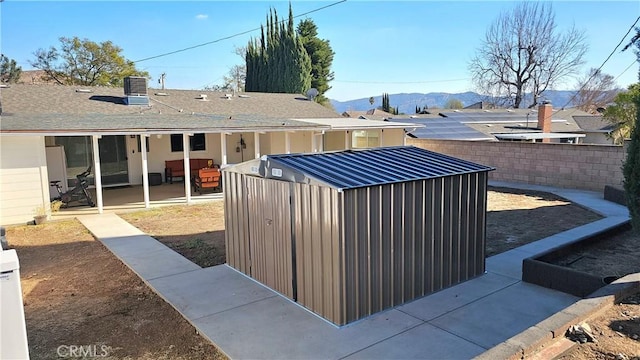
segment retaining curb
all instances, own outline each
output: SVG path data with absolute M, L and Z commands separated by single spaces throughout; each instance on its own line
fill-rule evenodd
M 624 298 L 640 289 L 640 273 L 633 273 L 625 276 L 603 287 L 568 307 L 509 339 L 474 358 L 480 360 L 507 359 L 511 360 L 522 359 L 533 359 L 539 354 L 546 359 L 554 358 L 571 348 L 563 339 L 565 334 L 569 327 L 596 316 Z

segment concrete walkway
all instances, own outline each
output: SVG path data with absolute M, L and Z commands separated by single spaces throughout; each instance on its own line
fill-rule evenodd
M 522 259 L 628 221 L 628 212 L 625 207 L 603 200 L 599 193 L 492 181 L 490 185 L 537 190 L 555 193 L 601 214 L 603 219 L 541 240 L 487 259 L 487 274 L 412 302 L 339 328 L 229 267 L 222 265 L 203 269 L 113 214 L 91 215 L 78 218 L 98 239 L 196 327 L 199 332 L 214 343 L 228 356 L 235 359 L 327 359 L 357 358 L 378 359 L 468 359 L 479 355 L 570 306 L 580 299 L 571 295 L 521 282 Z

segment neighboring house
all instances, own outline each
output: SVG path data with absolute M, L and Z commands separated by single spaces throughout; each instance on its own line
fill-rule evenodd
M 56 83 L 53 79 L 48 79 L 46 74 L 44 70 L 23 70 L 17 82 L 17 83 L 22 84 L 43 84 L 47 83 L 52 84 Z
M 600 122 L 601 117 L 584 112 L 577 109 L 553 109 L 550 104 L 542 104 L 536 109 L 480 109 L 480 104 L 475 108 L 452 110 L 435 110 L 425 115 L 417 115 L 406 118 L 395 117 L 387 120 L 401 122 L 408 121 L 425 125 L 408 135 L 417 138 L 457 140 L 498 141 L 514 141 L 576 143 L 604 143 L 601 138 L 593 136 L 594 130 L 585 129 L 580 125 L 596 121 Z M 606 144 L 613 144 L 610 139 Z
M 605 144 L 609 145 L 613 144 L 613 140 L 610 136 L 611 132 L 615 130 L 615 126 L 605 119 L 600 115 L 580 115 L 578 116 L 573 116 L 580 129 L 578 132 L 585 134 L 584 143 L 597 144 Z
M 354 148 L 403 145 L 405 128 L 412 129 L 419 125 L 366 120 L 344 119 L 332 110 L 294 94 L 253 93 L 231 94 L 203 91 L 147 89 L 146 82 L 129 86 L 127 95 L 122 88 L 18 84 L 0 88 L 1 103 L 0 110 L 0 224 L 9 224 L 30 221 L 35 207 L 46 205 L 53 193 L 49 185 L 49 178 L 71 182 L 76 175 L 91 165 L 95 177 L 98 211 L 102 212 L 102 186 L 132 185 L 143 184 L 149 173 L 164 173 L 165 161 L 190 158 L 207 158 L 222 166 L 259 157 L 265 154 L 316 152 Z M 184 180 L 186 200 L 190 202 L 190 178 Z M 148 207 L 148 186 L 144 186 L 145 203 Z M 62 152 L 63 156 L 53 156 Z
M 366 111 L 346 111 L 342 113 L 342 117 L 346 117 L 363 119 L 374 120 L 385 120 L 397 116 L 385 111 L 378 109 L 371 109 Z

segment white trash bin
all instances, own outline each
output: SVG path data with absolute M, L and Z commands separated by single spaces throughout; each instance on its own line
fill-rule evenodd
M 0 359 L 29 359 L 27 337 L 19 270 L 19 263 L 17 254 L 15 250 L 8 250 L 0 251 Z

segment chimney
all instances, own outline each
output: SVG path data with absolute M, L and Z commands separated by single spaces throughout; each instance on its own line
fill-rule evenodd
M 552 111 L 553 113 L 551 102 L 545 101 L 539 106 L 538 111 L 538 128 L 544 133 L 551 133 L 552 115 Z M 544 142 L 550 142 L 550 139 L 546 138 L 541 141 Z

